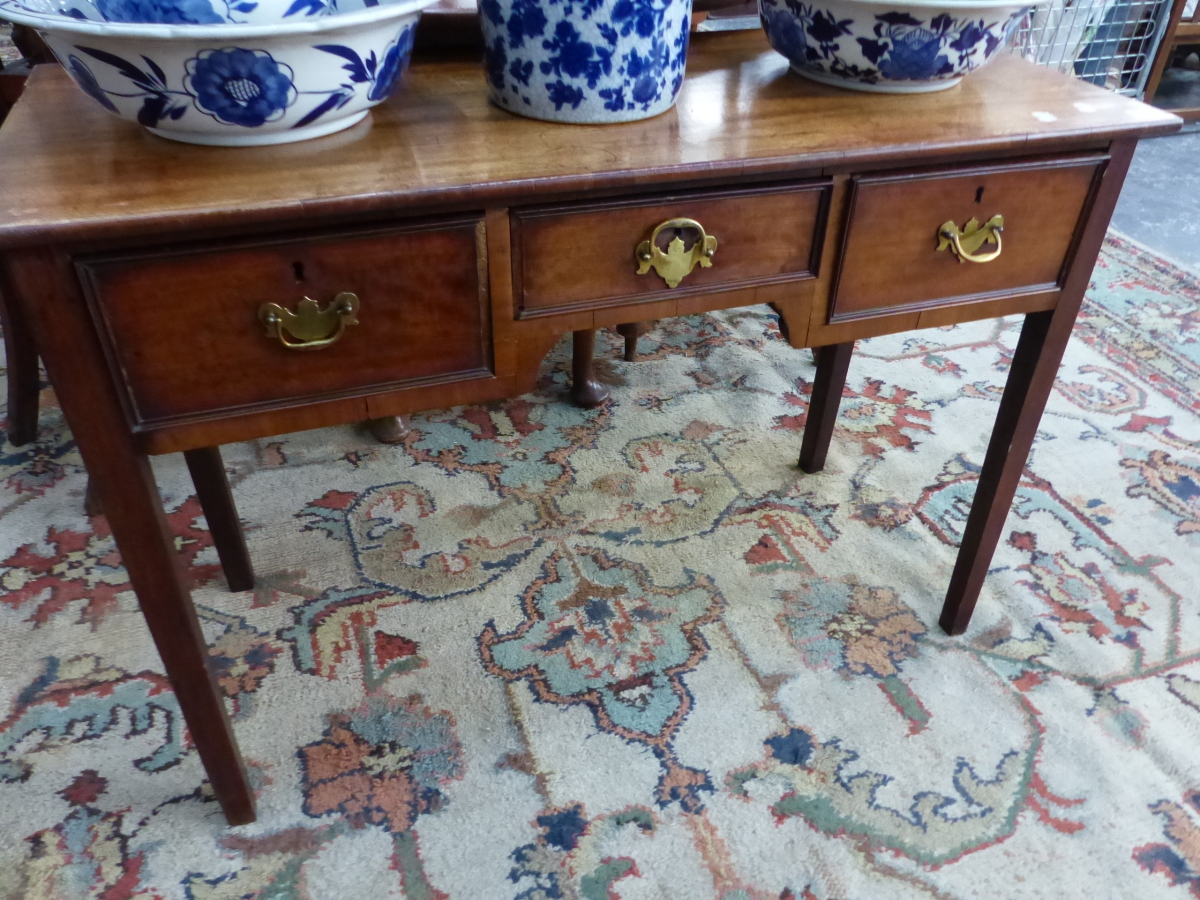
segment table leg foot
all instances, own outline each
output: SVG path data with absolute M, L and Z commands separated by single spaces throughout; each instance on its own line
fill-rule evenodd
M 386 444 L 397 444 L 402 442 L 410 430 L 401 416 L 390 416 L 372 419 L 368 421 L 367 425 L 376 441 Z
M 595 328 L 573 332 L 573 375 L 570 393 L 571 400 L 579 407 L 590 408 L 600 405 L 609 397 L 609 389 L 594 379 L 593 368 L 594 345 L 596 334 Z
M 817 368 L 803 436 L 799 464 L 802 471 L 811 474 L 821 471 L 824 467 L 853 350 L 854 342 L 824 346 L 816 349 Z
M 254 573 L 239 516 L 231 493 L 219 448 L 214 446 L 185 451 L 184 456 L 194 484 L 199 502 L 204 513 L 230 590 L 236 592 L 251 590 L 254 586 Z

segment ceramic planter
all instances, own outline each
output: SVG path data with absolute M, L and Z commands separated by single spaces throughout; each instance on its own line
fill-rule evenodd
M 898 3 L 862 2 L 858 0 L 814 0 L 812 4 L 795 0 L 759 0 L 761 20 L 771 46 L 786 57 L 797 73 L 812 80 L 858 90 L 895 93 L 927 92 L 951 88 L 967 73 L 985 64 L 1004 44 L 1009 32 L 1030 8 L 1030 4 L 1017 5 L 1008 0 L 968 0 L 957 4 L 939 0 L 908 0 Z
M 487 78 L 492 102 L 509 111 L 534 118 L 573 123 L 608 123 L 644 119 L 661 113 L 673 106 L 683 81 L 691 16 L 691 0 L 480 0 L 480 18 L 484 32 Z
M 407 66 L 419 11 L 433 0 L 410 0 L 366 6 L 362 0 L 343 0 L 340 6 L 324 5 L 309 15 L 285 14 L 296 2 L 274 7 L 284 20 L 266 24 L 168 24 L 165 19 L 204 18 L 204 8 L 213 8 L 208 0 L 97 0 L 85 9 L 69 2 L 54 11 L 41 10 L 37 0 L 0 0 L 0 17 L 31 26 L 38 31 L 79 87 L 105 109 L 164 137 L 191 143 L 237 146 L 283 143 L 321 136 L 351 127 L 391 93 Z M 101 15 L 104 8 L 111 14 L 145 15 L 160 20 L 150 24 L 89 20 L 86 14 Z M 255 4 L 235 1 L 235 7 Z

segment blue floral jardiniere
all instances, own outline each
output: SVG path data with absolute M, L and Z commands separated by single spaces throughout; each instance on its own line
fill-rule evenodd
M 494 103 L 513 112 L 541 119 L 571 122 L 620 122 L 657 115 L 673 106 L 684 77 L 692 0 L 482 0 L 480 6 L 485 42 L 485 62 L 490 95 Z
M 771 45 L 791 62 L 793 69 L 805 77 L 850 88 L 888 92 L 919 92 L 952 87 L 964 74 L 984 64 L 1003 43 L 1009 31 L 1029 9 L 1009 0 L 958 8 L 933 9 L 925 7 L 894 8 L 882 3 L 863 3 L 858 0 L 829 0 L 810 4 L 794 0 L 759 0 L 761 19 Z

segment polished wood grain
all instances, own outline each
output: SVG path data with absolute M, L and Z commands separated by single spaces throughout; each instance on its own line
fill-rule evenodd
M 1088 155 L 893 175 L 854 178 L 849 225 L 829 318 L 830 323 L 873 315 L 918 310 L 1057 288 L 1086 204 L 1105 158 Z M 998 213 L 1004 217 L 1000 257 L 985 263 L 960 262 L 950 249 L 939 250 L 939 228 L 950 220 L 963 229 L 972 218 L 982 224 Z
M 490 326 L 486 282 L 480 281 L 476 259 L 480 219 L 456 217 L 447 221 L 422 222 L 368 234 L 320 233 L 291 240 L 223 247 L 202 245 L 177 252 L 90 257 L 77 263 L 97 316 L 101 321 L 115 377 L 125 382 L 130 419 L 137 426 L 231 410 L 293 405 L 297 400 L 443 380 L 490 376 Z M 291 310 L 306 296 L 325 306 L 344 290 L 359 297 L 358 325 L 349 325 L 335 344 L 312 352 L 289 349 L 267 335 L 257 316 L 260 305 L 273 302 Z
M 603 127 L 546 123 L 514 116 L 488 105 L 482 69 L 476 60 L 414 65 L 393 97 L 348 131 L 317 140 L 274 147 L 228 149 L 185 145 L 161 139 L 108 114 L 76 88 L 58 67 L 38 67 L 31 78 L 40 102 L 16 106 L 12 127 L 0 131 L 0 247 L 46 240 L 110 240 L 133 234 L 151 238 L 184 229 L 240 228 L 343 216 L 364 217 L 437 206 L 487 207 L 595 192 L 630 193 L 644 188 L 787 177 L 952 159 L 984 154 L 1034 154 L 1089 145 L 1102 149 L 1112 137 L 1169 133 L 1179 126 L 1173 116 L 1005 55 L 948 91 L 906 96 L 861 93 L 818 85 L 791 74 L 783 57 L 769 49 L 761 32 L 694 35 L 683 89 L 677 107 L 651 120 Z
M 827 182 L 823 180 L 799 185 L 780 185 L 740 191 L 705 191 L 596 204 L 570 204 L 512 210 L 512 242 L 514 250 L 514 289 L 521 317 L 567 310 L 619 305 L 634 300 L 656 301 L 668 297 L 813 277 L 818 264 L 814 253 L 828 200 Z M 692 219 L 718 241 L 710 267 L 697 266 L 673 289 L 653 270 L 638 275 L 637 246 L 650 239 L 657 226 L 672 219 Z M 677 236 L 690 252 L 702 234 L 691 227 L 660 231 L 656 243 L 663 252 Z

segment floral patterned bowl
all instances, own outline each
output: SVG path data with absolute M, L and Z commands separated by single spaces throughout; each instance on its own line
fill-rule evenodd
M 758 0 L 762 22 L 771 46 L 786 57 L 796 73 L 813 80 L 855 90 L 895 93 L 912 93 L 942 90 L 956 85 L 966 73 L 984 65 L 1005 42 L 1009 32 L 1033 4 L 1016 5 L 1010 0 L 905 0 L 895 3 L 854 0 Z
M 538 119 L 579 123 L 609 123 L 648 118 L 666 111 L 674 104 L 683 81 L 692 6 L 691 0 L 480 0 L 480 16 L 485 42 L 485 63 L 491 101 L 508 111 Z
M 273 24 L 140 24 L 100 22 L 34 8 L 41 0 L 0 0 L 0 17 L 36 28 L 79 87 L 109 112 L 138 123 L 162 137 L 191 143 L 232 146 L 284 143 L 326 135 L 353 126 L 390 93 L 409 63 L 419 11 L 435 0 L 340 0 L 327 14 Z M 110 0 L 162 8 L 172 3 L 192 10 L 204 0 Z

